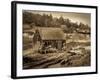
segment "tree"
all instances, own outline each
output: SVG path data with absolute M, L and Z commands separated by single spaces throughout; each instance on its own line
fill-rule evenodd
M 70 19 L 66 19 L 66 25 L 69 29 L 70 28 L 72 23 L 71 23 Z
M 34 22 L 33 14 L 29 12 L 23 12 L 23 24 L 30 24 Z
M 59 22 L 62 26 L 65 22 L 63 17 L 61 16 L 60 15 Z

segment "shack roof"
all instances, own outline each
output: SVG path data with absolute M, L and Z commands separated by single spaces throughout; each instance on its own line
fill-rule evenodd
M 46 28 L 38 28 L 40 35 L 41 39 L 44 40 L 65 40 L 65 35 L 61 28 L 54 28 L 52 27 L 48 28 L 44 27 Z

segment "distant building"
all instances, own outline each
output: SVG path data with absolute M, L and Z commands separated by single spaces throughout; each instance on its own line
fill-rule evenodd
M 81 28 L 78 28 L 77 31 L 79 33 L 85 34 L 89 34 L 90 36 L 91 32 L 91 31 L 90 27 L 85 27 Z
M 31 29 L 31 26 L 28 24 L 23 24 L 23 28 L 24 30 Z

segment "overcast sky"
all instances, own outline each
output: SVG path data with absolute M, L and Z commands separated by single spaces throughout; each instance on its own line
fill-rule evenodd
M 60 17 L 61 16 L 66 19 L 68 18 L 73 22 L 77 22 L 78 23 L 83 22 L 81 23 L 88 24 L 90 27 L 91 21 L 91 14 L 87 13 L 80 13 L 66 12 L 52 12 L 38 11 L 32 11 L 26 10 L 29 12 L 31 12 L 37 14 L 37 13 L 43 15 L 41 14 L 45 14 L 43 13 L 50 15 L 51 13 L 53 17 Z

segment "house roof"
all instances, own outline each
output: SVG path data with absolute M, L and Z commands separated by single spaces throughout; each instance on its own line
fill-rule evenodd
M 23 24 L 23 29 L 30 29 L 30 25 L 28 24 Z
M 35 33 L 35 29 L 27 29 L 22 31 L 25 33 Z
M 44 40 L 65 40 L 65 35 L 63 31 L 62 32 L 61 28 L 55 28 L 51 27 L 53 28 L 38 28 L 40 35 L 43 41 Z

